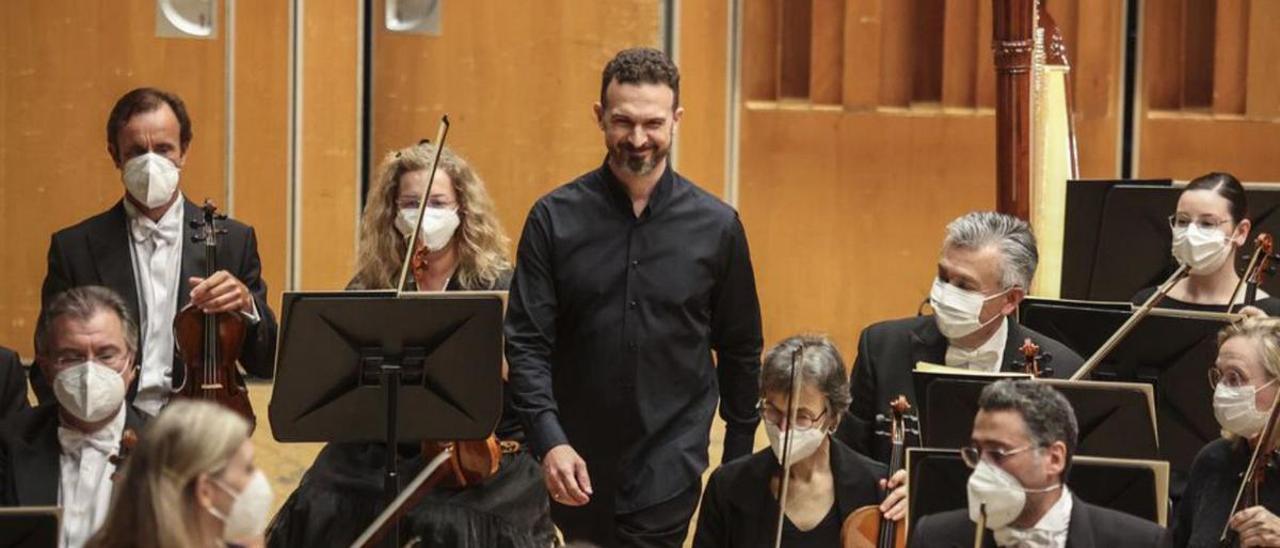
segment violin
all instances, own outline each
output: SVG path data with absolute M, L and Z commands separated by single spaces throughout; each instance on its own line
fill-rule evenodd
M 1018 349 L 1023 353 L 1024 359 L 1024 372 L 1030 375 L 1034 378 L 1039 378 L 1043 376 L 1052 376 L 1053 372 L 1052 368 L 1045 367 L 1044 365 L 1052 360 L 1052 355 L 1042 352 L 1040 347 L 1033 342 L 1031 338 L 1024 338 L 1024 344 Z
M 907 542 L 906 527 L 896 521 L 884 519 L 878 505 L 869 505 L 857 509 L 846 518 L 842 526 L 841 537 L 841 545 L 845 548 L 904 548 Z M 888 433 L 891 439 L 891 447 L 888 477 L 904 468 L 906 434 L 911 431 L 907 425 L 907 420 L 915 418 L 906 414 L 912 408 L 904 395 L 900 395 L 890 403 L 890 429 Z
M 222 405 L 241 415 L 249 422 L 251 429 L 257 424 L 243 379 L 235 365 L 246 334 L 246 319 L 238 313 L 230 312 L 207 314 L 199 308 L 189 304 L 176 315 L 174 322 L 174 338 L 185 365 L 184 382 L 176 391 L 176 397 L 206 400 Z M 218 270 L 216 262 L 220 237 L 227 232 L 218 225 L 228 217 L 218 212 L 211 200 L 204 200 L 202 219 L 192 220 L 190 225 L 197 230 L 192 240 L 203 245 L 205 254 L 206 280 Z
M 1279 257 L 1274 253 L 1274 242 L 1272 236 L 1267 233 L 1259 233 L 1255 239 L 1255 247 L 1245 271 L 1245 275 L 1240 279 L 1232 294 L 1231 303 L 1228 307 L 1228 312 L 1230 312 L 1243 285 L 1244 293 L 1243 306 L 1251 306 L 1255 304 L 1257 296 L 1257 289 L 1267 276 L 1274 274 L 1276 269 L 1276 261 Z

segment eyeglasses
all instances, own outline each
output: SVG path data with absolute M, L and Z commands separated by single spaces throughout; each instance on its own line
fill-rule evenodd
M 993 464 L 999 466 L 1008 458 L 1015 455 L 1039 447 L 1034 444 L 1015 449 L 1004 449 L 1000 448 L 992 449 L 984 449 L 975 445 L 970 445 L 961 448 L 960 452 L 965 464 L 971 468 L 974 468 L 984 459 Z
M 110 352 L 90 358 L 81 354 L 67 354 L 56 357 L 52 361 L 55 366 L 60 368 L 72 366 L 93 359 L 114 369 L 119 369 L 119 365 L 127 359 L 129 353 L 124 353 Z
M 1199 228 L 1205 230 L 1213 229 L 1223 224 L 1230 222 L 1230 219 L 1221 220 L 1211 217 L 1202 217 L 1195 219 L 1188 215 L 1182 214 L 1169 215 L 1168 220 L 1171 228 L 1185 229 L 1193 223 Z
M 813 417 L 803 412 L 797 412 L 793 426 L 796 431 L 805 431 L 811 429 L 817 425 L 826 414 L 826 409 L 818 415 Z M 757 405 L 757 409 L 766 420 L 771 423 L 779 426 L 786 417 L 786 413 L 766 404 L 765 400 L 761 399 Z
M 1211 388 L 1216 389 L 1219 384 L 1224 384 L 1228 387 L 1235 388 L 1251 385 L 1250 379 L 1234 369 L 1224 372 L 1216 367 L 1208 369 L 1208 377 Z

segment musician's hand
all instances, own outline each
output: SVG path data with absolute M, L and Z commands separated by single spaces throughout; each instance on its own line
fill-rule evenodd
M 907 509 L 907 490 L 904 484 L 908 474 L 905 469 L 893 474 L 887 481 L 883 479 L 879 481 L 881 489 L 891 490 L 879 507 L 884 516 L 893 521 L 898 521 L 906 517 Z
M 570 506 L 582 506 L 589 502 L 592 491 L 590 480 L 585 462 L 569 444 L 562 444 L 552 448 L 543 458 L 542 465 L 547 489 L 552 499 L 558 503 Z
M 208 278 L 192 277 L 187 281 L 192 288 L 190 294 L 191 304 L 210 314 L 216 313 L 240 311 L 246 314 L 252 314 L 253 304 L 251 293 L 243 283 L 225 270 L 220 270 Z
M 1270 546 L 1280 546 L 1280 519 L 1262 506 L 1254 506 L 1241 511 L 1232 516 L 1228 525 L 1239 534 L 1240 546 L 1244 548 Z
M 1255 306 L 1250 305 L 1239 309 L 1239 313 L 1248 318 L 1265 318 L 1269 316 L 1266 312 Z

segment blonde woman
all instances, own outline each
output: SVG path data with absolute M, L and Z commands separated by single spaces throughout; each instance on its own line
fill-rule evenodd
M 539 464 L 521 446 L 523 431 L 504 392 L 504 413 L 494 433 L 509 450 L 503 454 L 498 474 L 483 484 L 462 490 L 435 489 L 402 522 L 402 534 L 420 538 L 423 546 L 474 547 L 522 547 L 549 546 L 555 539 Z M 421 290 L 507 290 L 512 269 L 506 255 L 508 242 L 484 185 L 466 161 L 445 147 L 432 187 L 412 262 L 412 275 L 407 285 Z M 349 545 L 382 511 L 385 453 L 382 444 L 334 443 L 326 446 L 268 529 L 269 546 Z M 363 216 L 356 273 L 348 289 L 387 289 L 395 286 L 417 215 L 420 197 L 425 191 L 435 147 L 427 142 L 387 154 L 378 168 Z M 424 466 L 417 443 L 401 446 L 402 476 L 410 479 Z
M 249 424 L 238 415 L 216 404 L 190 400 L 176 400 L 149 424 L 129 457 L 114 493 L 112 507 L 102 527 L 86 545 L 95 548 L 135 547 L 144 548 L 214 546 L 251 542 L 260 539 L 272 501 L 271 487 L 263 472 L 253 465 L 254 448 L 249 439 Z
M 1213 406 L 1215 417 L 1223 431 L 1223 437 L 1206 445 L 1193 462 L 1184 494 L 1176 508 L 1170 533 L 1173 547 L 1217 547 L 1220 533 L 1227 525 L 1238 536 L 1241 546 L 1280 546 L 1280 474 L 1274 466 L 1267 467 L 1256 505 L 1232 514 L 1231 510 L 1240 482 L 1280 388 L 1280 318 L 1250 318 L 1224 328 L 1219 335 L 1219 354 L 1208 376 L 1214 388 Z

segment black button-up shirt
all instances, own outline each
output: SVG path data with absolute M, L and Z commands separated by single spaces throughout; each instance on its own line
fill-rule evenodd
M 746 237 L 735 210 L 667 167 L 638 218 L 624 188 L 605 165 L 542 197 L 530 211 L 520 240 L 505 325 L 506 349 L 515 408 L 526 428 L 526 440 L 539 458 L 556 445 L 568 443 L 586 460 L 594 485 L 602 479 L 617 487 L 616 512 L 629 512 L 664 501 L 695 484 L 708 463 L 709 431 L 719 388 L 720 414 L 726 423 L 724 460 L 750 453 L 759 416 L 755 408 L 762 341 L 759 306 Z

